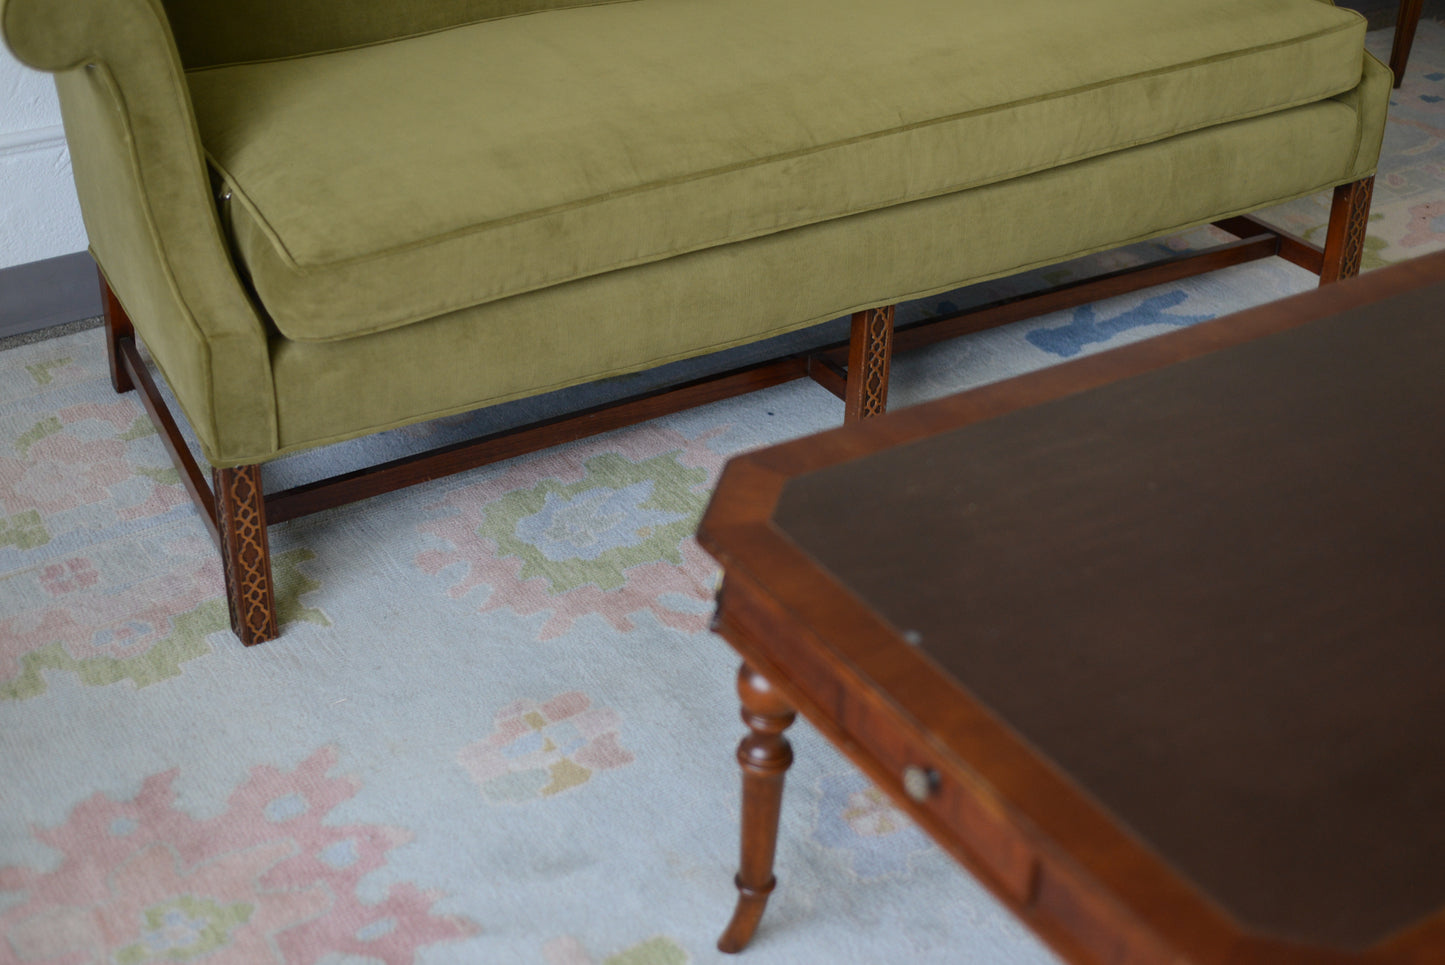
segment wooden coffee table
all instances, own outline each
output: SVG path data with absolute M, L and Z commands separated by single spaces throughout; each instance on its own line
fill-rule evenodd
M 1272 965 L 1445 962 L 1445 252 L 1216 321 L 731 460 L 701 526 L 700 540 L 725 568 L 715 627 L 741 655 L 743 822 L 739 905 L 719 947 L 736 952 L 752 938 L 771 890 L 782 783 L 792 755 L 783 733 L 800 711 L 1068 962 Z

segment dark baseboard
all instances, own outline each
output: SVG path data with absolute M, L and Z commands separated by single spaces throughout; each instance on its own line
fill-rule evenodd
M 83 251 L 26 264 L 0 269 L 0 338 L 23 334 L 100 315 L 102 311 L 98 278 L 94 262 L 88 252 Z
M 1369 29 L 1381 29 L 1394 26 L 1399 8 L 1399 0 L 1337 0 L 1337 5 L 1357 10 L 1367 16 Z M 1422 7 L 1422 19 L 1438 19 L 1445 18 L 1445 0 L 1425 0 Z

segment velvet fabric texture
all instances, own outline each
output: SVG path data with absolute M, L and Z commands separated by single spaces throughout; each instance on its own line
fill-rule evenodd
M 1151 237 L 1178 227 L 1253 209 L 1297 194 L 1294 184 L 1328 182 L 1351 164 L 1360 123 L 1355 112 L 1333 100 L 1270 116 L 1212 128 L 1140 148 L 933 199 L 890 207 L 560 285 L 378 334 L 331 342 L 278 341 L 274 357 L 281 444 L 289 449 L 346 437 L 356 421 L 388 426 L 399 412 L 451 413 L 474 408 L 478 399 L 497 402 L 639 369 L 775 335 L 881 303 L 928 294 L 1058 261 L 1061 252 L 1081 254 Z M 1389 87 L 1389 71 L 1378 67 L 1374 83 Z M 1244 152 L 1255 159 L 1249 166 L 1228 163 Z M 364 394 L 347 390 L 358 383 L 369 387 Z M 1153 190 L 1134 190 L 1155 177 Z M 1061 223 L 1061 209 L 1074 215 Z
M 22 61 L 55 72 L 91 247 L 215 465 L 228 466 L 740 344 L 849 312 L 1061 260 L 1328 188 L 1372 173 L 1383 128 L 1389 73 L 1363 54 L 1363 19 L 1318 0 L 1115 0 L 1067 8 L 1037 0 L 1001 5 L 975 0 L 637 1 L 535 9 L 530 2 L 264 5 L 246 0 L 205 7 L 158 0 L 0 0 L 0 30 Z M 236 18 L 254 21 L 249 37 L 222 28 Z
M 631 2 L 636 0 L 412 0 L 406 3 L 387 0 L 239 0 L 217 3 L 206 0 L 162 0 L 185 66 L 192 68 L 274 59 L 355 47 L 418 35 L 467 24 L 566 7 Z
M 91 249 L 192 423 L 208 458 L 223 466 L 274 450 L 277 443 L 267 324 L 238 280 L 222 236 L 181 65 L 159 0 L 3 0 L 0 4 L 0 32 L 13 53 L 26 65 L 54 72 L 75 181 Z
M 590 275 L 1033 173 L 1178 134 L 1331 97 L 1360 83 L 1364 25 L 1359 15 L 1312 2 L 1110 0 L 1060 15 L 1053 0 L 1021 0 L 981 15 L 977 4 L 953 0 L 726 0 L 704 4 L 655 2 L 584 8 L 478 24 L 364 49 L 193 73 L 189 79 L 203 145 L 226 184 L 234 244 L 269 315 L 288 340 L 346 339 Z M 1251 157 L 1249 148 L 1194 176 L 1210 180 Z M 1162 190 L 1173 172 L 1159 168 L 1137 188 Z M 1141 44 L 1130 24 L 1150 23 L 1150 42 Z

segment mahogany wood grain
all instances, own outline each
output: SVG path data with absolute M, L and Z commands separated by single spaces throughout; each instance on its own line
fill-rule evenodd
M 213 471 L 221 545 L 222 561 L 232 628 L 243 645 L 250 646 L 275 639 L 279 632 L 260 466 L 249 465 L 231 468 L 218 468 Z
M 807 373 L 812 380 L 833 394 L 839 399 L 846 401 L 848 376 L 846 368 L 830 357 L 830 352 L 841 347 L 834 347 L 810 354 L 807 361 Z M 841 351 L 846 354 L 846 346 L 842 346 Z
M 522 427 L 404 457 L 376 466 L 271 494 L 267 498 L 268 516 L 274 524 L 510 458 L 647 421 L 654 418 L 791 381 L 807 375 L 807 358 L 793 356 L 695 380 Z
M 895 310 L 893 304 L 856 313 L 852 315 L 845 397 L 845 422 L 851 423 L 878 416 L 886 412 L 891 358 L 893 350 Z
M 1268 234 L 1274 235 L 1278 241 L 1278 255 L 1286 260 L 1315 274 L 1320 274 L 1323 266 L 1323 249 L 1299 236 L 1268 224 L 1252 216 L 1246 215 L 1215 222 L 1214 226 L 1233 234 L 1242 239 L 1253 238 Z
M 738 952 L 750 941 L 777 881 L 772 872 L 785 774 L 793 762 L 793 750 L 783 733 L 797 717 L 792 708 L 764 678 L 745 663 L 739 669 L 737 687 L 742 706 L 741 717 L 750 730 L 737 749 L 737 758 L 743 773 L 742 824 L 753 832 L 742 837 L 740 867 L 736 880 L 739 897 L 734 916 L 717 945 L 724 952 Z
M 915 714 L 868 686 L 867 672 L 904 680 L 929 707 L 954 707 L 956 729 L 1005 745 L 1013 735 L 970 707 L 960 693 L 937 687 L 917 663 L 922 657 L 910 647 L 890 652 L 891 672 L 876 660 L 855 666 L 850 658 L 835 659 L 808 645 L 795 620 L 747 570 L 728 572 L 716 629 L 787 705 L 796 709 L 899 807 L 1067 961 L 1095 965 L 1143 962 L 1186 965 L 1155 950 L 1158 942 L 1110 902 L 1081 896 L 1075 859 L 1048 843 L 1021 833 L 1007 803 L 995 795 L 971 763 L 940 751 L 932 740 L 909 740 L 903 735 L 919 726 Z M 859 621 L 851 632 L 863 638 L 889 631 L 871 611 L 835 599 L 836 615 L 820 625 L 830 641 L 841 640 L 848 622 Z M 740 891 L 738 905 L 718 948 L 734 952 L 756 933 L 764 901 Z M 940 775 L 935 798 L 917 803 L 900 792 L 899 774 L 909 765 L 929 767 Z M 786 582 L 794 567 L 807 567 L 806 556 L 781 554 L 761 578 Z M 745 849 L 777 838 L 777 829 L 757 823 L 740 827 Z M 1046 793 L 1067 793 L 1066 784 L 1043 784 Z M 1152 880 L 1159 895 L 1170 893 L 1170 881 Z M 1108 827 L 1100 825 L 1089 829 L 1107 837 Z M 1034 910 L 1042 898 L 1047 904 L 1044 914 Z M 1109 952 L 1101 958 L 1091 949 L 1102 946 Z M 997 747 L 981 757 L 998 756 Z
M 1064 310 L 1280 254 L 1280 237 L 1268 229 L 1247 238 L 1197 251 L 1178 254 L 1145 264 L 1059 285 L 1043 291 L 1004 298 L 976 308 L 897 326 L 893 349 L 895 353 L 914 349 L 1049 313 Z
M 119 345 L 122 340 L 135 338 L 133 323 L 97 266 L 100 285 L 108 360 L 112 384 L 117 394 L 131 391 L 134 387 L 124 370 L 120 357 Z
M 1222 319 L 730 460 L 700 527 L 699 539 L 725 568 L 715 627 L 787 705 L 802 713 L 1069 962 L 1189 965 L 1401 965 L 1445 961 L 1445 906 L 1394 928 L 1305 917 L 1299 927 L 1323 937 L 1279 936 L 1242 923 L 1228 905 L 1152 847 L 1096 796 L 956 677 L 942 671 L 926 640 L 910 642 L 902 616 L 883 617 L 856 580 L 820 563 L 790 535 L 802 532 L 776 514 L 794 479 L 859 463 L 861 459 L 914 446 L 1049 404 L 1092 405 L 1098 389 L 1113 391 L 1127 380 L 1172 378 L 1194 363 L 1227 366 L 1240 357 L 1287 374 L 1314 368 L 1269 359 L 1300 345 L 1329 346 L 1337 332 L 1368 343 L 1372 321 L 1416 313 L 1415 333 L 1426 331 L 1445 280 L 1444 252 Z M 1253 410 L 1249 392 L 1261 392 L 1290 405 L 1291 386 L 1242 377 L 1238 405 Z M 927 768 L 940 777 L 918 800 L 905 795 L 898 775 L 908 767 Z M 1391 404 L 1409 411 L 1409 393 L 1432 383 L 1415 372 L 1407 389 L 1365 372 L 1361 377 L 1395 395 Z M 837 534 L 833 511 L 819 503 L 816 531 Z M 775 840 L 776 828 L 744 828 L 744 839 Z M 1406 446 L 1396 449 L 1424 467 L 1431 451 Z M 1439 670 L 1411 684 L 1416 691 L 1445 683 Z M 736 920 L 725 935 L 731 947 L 747 939 Z M 819 476 L 818 492 L 837 491 L 836 478 Z M 1378 892 L 1399 895 L 1400 882 L 1380 881 Z M 1361 357 L 1327 350 L 1336 365 Z M 1324 810 L 1330 798 L 1315 797 L 1308 810 Z M 1290 458 L 1312 458 L 1307 447 L 1295 447 Z
M 1321 269 L 1321 286 L 1358 275 L 1363 256 L 1374 177 L 1338 186 L 1334 192 Z
M 979 306 L 898 325 L 895 329 L 892 352 L 912 350 L 1056 311 L 1060 311 L 1280 254 L 1287 238 L 1293 238 L 1262 222 L 1252 222 L 1253 230 L 1239 240 L 1166 257 L 1148 263 L 992 301 Z M 842 343 L 816 351 L 815 355 L 826 359 L 838 371 L 843 373 L 850 346 Z M 843 398 L 836 384 L 814 374 L 815 379 Z M 1221 229 L 1229 222 L 1242 231 L 1247 229 L 1241 218 L 1219 223 Z M 1316 261 L 1322 261 L 1322 250 L 1300 240 L 1301 244 L 1312 250 Z
M 1398 89 L 1402 83 L 1423 6 L 1423 0 L 1401 0 L 1396 21 L 1396 27 L 1390 60 L 1390 67 L 1394 75 L 1394 87 Z
M 173 465 L 177 470 L 182 485 L 201 514 L 202 520 L 215 543 L 219 546 L 220 540 L 214 496 L 197 462 L 190 452 L 189 448 L 140 354 L 135 339 L 131 336 L 118 339 L 114 349 L 120 370 L 129 385 L 138 388 L 138 394 L 143 406 L 148 414 Z

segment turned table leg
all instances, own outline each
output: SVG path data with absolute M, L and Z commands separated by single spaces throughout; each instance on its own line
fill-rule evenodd
M 776 883 L 773 868 L 785 774 L 793 761 L 792 748 L 782 732 L 794 722 L 796 713 L 765 679 L 744 662 L 739 671 L 737 685 L 742 705 L 742 718 L 750 730 L 739 745 L 737 757 L 742 769 L 743 798 L 740 869 L 735 880 L 739 895 L 735 911 L 717 946 L 722 952 L 740 952 L 753 937 Z

